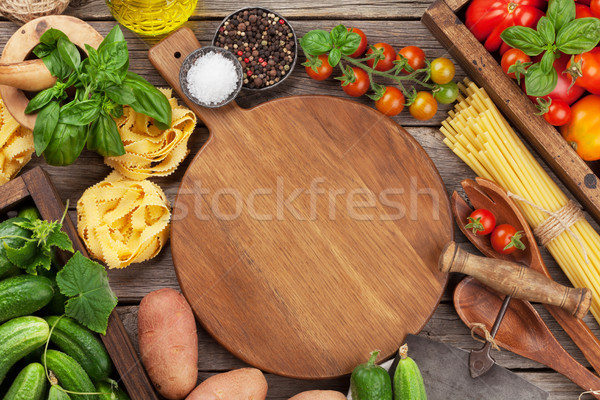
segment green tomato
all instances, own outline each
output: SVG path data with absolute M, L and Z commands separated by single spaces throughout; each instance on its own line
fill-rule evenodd
M 434 92 L 434 96 L 436 100 L 440 103 L 444 104 L 448 104 L 452 103 L 457 99 L 459 92 L 458 86 L 455 82 L 451 81 L 449 83 L 438 85 L 439 90 Z

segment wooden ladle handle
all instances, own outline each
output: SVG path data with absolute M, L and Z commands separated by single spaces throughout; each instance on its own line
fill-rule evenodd
M 439 269 L 443 272 L 455 272 L 462 273 L 472 276 L 489 287 L 503 294 L 523 300 L 558 306 L 577 318 L 583 318 L 589 310 L 591 303 L 591 291 L 586 288 L 571 288 L 561 285 L 542 274 L 523 265 L 507 261 L 482 257 L 471 254 L 463 249 L 454 242 L 450 242 L 443 250 L 439 260 Z
M 22 90 L 36 92 L 52 87 L 56 80 L 51 74 L 41 59 L 37 59 L 14 63 L 0 63 L 0 85 L 4 85 L 14 87 Z

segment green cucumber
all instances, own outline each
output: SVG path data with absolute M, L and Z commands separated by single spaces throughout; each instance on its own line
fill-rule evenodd
M 47 380 L 43 366 L 38 363 L 32 363 L 27 366 L 20 372 L 8 391 L 3 400 L 42 400 L 45 394 Z
M 66 390 L 70 392 L 85 393 L 96 393 L 96 390 L 91 380 L 85 371 L 78 362 L 68 355 L 62 352 L 54 350 L 48 350 L 45 357 L 41 356 L 43 363 L 45 358 L 45 364 L 57 379 L 59 384 Z M 97 395 L 79 395 L 71 393 L 70 398 L 74 400 L 98 400 Z
M 31 221 L 40 220 L 41 216 L 38 210 L 35 206 L 30 206 L 20 209 L 17 216 L 19 218 L 25 218 Z
M 394 400 L 427 400 L 427 397 L 423 379 L 418 366 L 414 360 L 407 355 L 408 351 L 408 347 L 406 343 L 399 349 L 400 358 L 394 376 Z
M 19 360 L 37 348 L 45 344 L 49 335 L 49 327 L 46 321 L 38 317 L 29 316 L 12 319 L 0 326 L 0 383 L 3 381 L 9 369 Z
M 101 381 L 96 383 L 96 388 L 98 392 L 103 393 L 99 396 L 99 400 L 130 400 L 129 396 L 123 391 L 117 387 L 113 389 L 113 385 L 110 383 L 105 381 Z
M 44 318 L 51 327 L 54 326 L 51 336 L 50 341 L 56 345 L 59 349 L 71 357 L 81 365 L 91 379 L 95 381 L 103 380 L 109 377 L 112 371 L 112 363 L 109 355 L 97 334 L 68 317 L 63 317 L 51 316 Z
M 372 351 L 367 363 L 357 366 L 352 373 L 351 378 L 351 391 L 353 400 L 392 400 L 392 387 L 391 380 L 388 371 L 374 363 L 380 351 Z
M 27 241 L 21 238 L 31 238 L 31 231 L 25 229 L 17 226 L 13 223 L 18 222 L 25 222 L 29 219 L 21 218 L 11 218 L 0 223 L 0 277 L 6 276 L 8 271 L 14 269 L 14 265 L 8 259 L 6 253 L 5 244 L 13 248 L 21 248 Z
M 32 314 L 48 304 L 54 295 L 54 290 L 52 286 L 52 282 L 47 278 L 41 276 L 25 275 L 21 275 L 6 279 L 0 282 L 0 323 L 13 318 Z

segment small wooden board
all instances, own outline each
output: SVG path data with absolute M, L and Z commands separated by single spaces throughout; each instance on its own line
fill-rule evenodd
M 271 101 L 246 111 L 234 103 L 219 109 L 198 108 L 181 93 L 178 76 L 183 59 L 200 46 L 191 30 L 183 28 L 150 50 L 150 61 L 209 128 L 211 137 L 192 162 L 182 181 L 174 207 L 172 234 L 173 259 L 180 285 L 201 324 L 225 347 L 243 360 L 266 371 L 295 378 L 324 378 L 345 375 L 367 360 L 371 350 L 381 349 L 383 359 L 392 355 L 407 335 L 421 330 L 439 303 L 448 276 L 437 270 L 438 257 L 445 244 L 453 238 L 453 225 L 445 188 L 434 165 L 419 144 L 399 125 L 372 109 L 352 101 L 323 96 L 289 97 Z

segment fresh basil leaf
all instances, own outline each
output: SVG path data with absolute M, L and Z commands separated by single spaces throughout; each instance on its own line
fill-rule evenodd
M 55 50 L 56 46 L 43 43 L 38 44 L 33 50 L 33 52 L 38 58 L 43 59 L 43 58 L 48 56 L 54 50 Z
M 99 154 L 104 157 L 120 156 L 126 153 L 122 141 L 121 137 L 115 122 L 112 118 L 103 111 L 102 111 L 97 119 L 90 127 L 87 143 L 88 150 L 95 151 Z
M 40 156 L 46 149 L 52 138 L 58 122 L 60 107 L 59 102 L 50 102 L 38 113 L 34 127 L 33 133 L 34 137 L 34 145 L 37 155 Z
M 85 126 L 96 120 L 100 112 L 100 103 L 96 100 L 90 99 L 88 100 L 79 101 L 75 100 L 67 104 L 61 108 L 59 119 L 60 123 L 78 126 Z
M 135 73 L 128 72 L 123 84 L 132 90 L 136 100 L 130 105 L 135 111 L 154 118 L 157 126 L 161 129 L 167 129 L 171 126 L 172 120 L 172 110 L 169 102 L 165 95 L 144 79 Z
M 329 64 L 333 67 L 335 67 L 339 64 L 341 57 L 342 54 L 340 49 L 339 48 L 335 48 L 330 51 L 330 52 L 328 56 L 328 60 Z
M 531 56 L 539 55 L 544 49 L 544 42 L 539 34 L 534 30 L 532 28 L 520 26 L 513 26 L 504 30 L 501 35 L 502 40 L 511 47 L 520 49 L 528 55 Z
M 596 47 L 600 41 L 600 19 L 591 17 L 573 20 L 563 27 L 558 33 L 556 40 L 556 47 L 562 52 L 568 54 L 581 54 L 589 51 Z
M 559 32 L 562 28 L 564 26 L 576 18 L 576 9 L 574 1 L 570 0 L 550 0 L 548 4 L 548 8 L 546 16 L 552 22 L 555 29 L 555 32 Z
M 79 156 L 85 145 L 87 138 L 88 126 L 77 126 L 64 124 L 59 122 L 56 127 L 49 143 L 43 154 L 48 164 L 56 166 L 63 166 L 72 164 Z
M 106 89 L 105 90 L 106 95 L 114 102 L 120 105 L 127 105 L 135 102 L 136 98 L 131 88 L 126 86 L 113 86 Z
M 329 52 L 333 47 L 330 35 L 326 31 L 322 30 L 312 30 L 307 33 L 301 38 L 299 42 L 301 46 L 305 52 L 311 55 L 317 56 Z
M 53 76 L 54 76 L 61 80 L 64 80 L 68 78 L 72 71 L 72 69 L 62 58 L 57 48 L 51 52 L 48 56 L 43 58 L 44 63 Z
M 55 91 L 54 87 L 43 90 L 38 93 L 34 98 L 30 100 L 25 110 L 25 114 L 30 114 L 35 112 L 39 110 L 45 106 L 53 99 Z
M 74 70 L 77 70 L 81 62 L 81 57 L 79 52 L 76 46 L 68 39 L 64 38 L 60 38 L 58 41 L 58 45 L 57 48 L 62 59 L 68 66 Z
M 106 46 L 113 43 L 117 42 L 121 42 L 125 41 L 124 35 L 123 34 L 119 26 L 120 25 L 115 25 L 109 33 L 98 47 L 98 52 L 99 52 Z
M 331 40 L 333 44 L 333 46 L 338 47 L 339 47 L 345 43 L 348 34 L 348 30 L 347 29 L 344 25 L 340 24 L 331 30 L 330 35 Z
M 55 47 L 56 43 L 58 42 L 60 38 L 64 38 L 68 39 L 67 35 L 63 32 L 57 29 L 51 28 L 50 28 L 43 33 L 39 40 L 42 44 L 52 45 Z
M 123 112 L 124 110 L 122 105 L 118 105 L 118 103 L 116 106 L 110 109 L 110 116 L 114 118 L 120 118 L 123 116 Z
M 527 95 L 532 96 L 545 96 L 552 92 L 556 86 L 558 80 L 558 76 L 557 72 L 553 67 L 549 73 L 543 72 L 540 64 L 535 64 L 530 66 L 525 77 L 525 83 Z
M 127 42 L 121 41 L 123 42 L 115 42 L 107 45 L 102 48 L 99 52 L 100 59 L 104 69 L 109 71 L 113 71 L 120 68 L 128 61 L 129 57 L 127 46 Z
M 552 52 L 548 51 L 546 51 L 543 56 L 540 62 L 540 67 L 541 71 L 545 74 L 549 74 L 550 73 L 553 68 L 554 70 L 553 64 L 556 58 L 556 54 Z
M 345 55 L 350 55 L 357 51 L 358 48 L 362 39 L 360 35 L 357 33 L 353 32 L 349 32 L 345 42 L 340 48 L 341 52 Z
M 87 44 L 85 44 L 85 48 L 88 55 L 89 64 L 96 67 L 100 64 L 100 59 L 98 51 L 91 46 Z
M 554 26 L 551 20 L 544 16 L 539 21 L 537 27 L 537 31 L 542 39 L 546 45 L 554 45 L 556 35 Z

